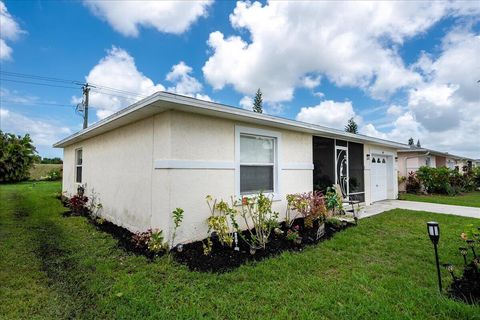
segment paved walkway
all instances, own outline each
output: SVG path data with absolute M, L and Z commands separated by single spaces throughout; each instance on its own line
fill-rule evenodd
M 420 211 L 425 211 L 443 214 L 447 214 L 467 217 L 480 218 L 480 208 L 441 204 L 421 202 L 410 201 L 400 200 L 387 200 L 378 202 L 366 207 L 365 213 L 360 216 L 360 219 L 372 216 L 389 210 L 396 209 L 404 209 Z

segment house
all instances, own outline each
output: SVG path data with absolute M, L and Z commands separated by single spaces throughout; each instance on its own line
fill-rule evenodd
M 368 205 L 373 202 L 397 197 L 397 151 L 403 144 L 268 115 L 169 93 L 158 92 L 56 143 L 53 147 L 64 148 L 63 191 L 71 195 L 76 193 L 78 185 L 84 185 L 87 195 L 94 192 L 103 207 L 101 214 L 107 219 L 134 232 L 154 228 L 162 229 L 168 236 L 172 228 L 171 211 L 178 207 L 185 209 L 184 223 L 178 233 L 177 239 L 182 242 L 205 238 L 207 229 L 205 221 L 210 213 L 205 201 L 207 195 L 227 200 L 233 196 L 237 198 L 262 191 L 274 198 L 273 208 L 283 216 L 286 209 L 286 194 L 312 191 L 313 187 L 323 190 L 335 183 L 340 185 L 345 196 L 352 196 Z
M 420 167 L 425 166 L 435 168 L 446 167 L 452 169 L 456 169 L 462 172 L 463 166 L 471 167 L 475 164 L 471 159 L 454 155 L 447 153 L 425 148 L 420 148 L 413 146 L 412 147 L 397 150 L 398 158 L 398 172 L 399 176 L 407 177 L 410 172 L 416 172 Z M 399 186 L 399 191 L 405 191 L 405 184 L 403 181 Z

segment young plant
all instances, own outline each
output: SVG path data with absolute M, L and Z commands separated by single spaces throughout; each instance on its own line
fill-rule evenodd
M 83 215 L 87 213 L 88 211 L 87 205 L 88 199 L 89 198 L 83 195 L 74 195 L 74 196 L 70 198 L 68 202 L 68 206 L 72 211 L 75 215 Z
M 233 206 L 229 206 L 224 200 L 218 201 L 210 196 L 207 196 L 206 199 L 208 205 L 210 209 L 211 215 L 207 218 L 208 230 L 209 237 L 214 231 L 217 235 L 219 241 L 222 245 L 231 247 L 233 243 L 233 237 L 231 233 L 231 228 L 230 223 L 234 227 L 238 228 L 235 221 L 235 217 L 236 211 Z
M 251 198 L 246 197 L 242 198 L 241 215 L 244 220 L 250 234 L 250 238 L 243 237 L 242 233 L 239 233 L 252 249 L 265 248 L 271 233 L 274 228 L 278 227 L 278 212 L 274 212 L 272 209 L 272 199 L 266 196 L 262 192 L 256 196 Z
M 180 208 L 176 208 L 172 213 L 174 225 L 173 234 L 172 232 L 171 246 L 173 246 L 175 242 L 176 232 L 180 225 L 183 220 L 184 214 L 184 210 Z
M 164 241 L 163 231 L 158 229 L 153 230 L 149 229 L 145 232 L 141 232 L 137 233 L 132 236 L 131 240 L 134 246 L 138 249 L 143 250 L 147 250 L 152 253 L 157 254 L 162 251 L 168 250 L 168 243 Z
M 299 226 L 297 225 L 292 228 L 288 229 L 286 237 L 286 239 L 293 242 L 299 238 Z
M 291 220 L 292 211 L 297 212 L 297 216 L 300 215 L 304 217 L 304 222 L 306 227 L 312 228 L 315 220 L 321 221 L 325 219 L 327 215 L 327 210 L 325 205 L 325 201 L 324 197 L 322 193 L 317 191 L 307 193 L 288 195 L 287 198 L 287 208 L 286 223 L 287 227 L 291 226 L 295 218 Z
M 211 254 L 212 250 L 212 248 L 213 244 L 209 236 L 206 240 L 206 243 L 202 242 L 203 248 L 203 254 L 206 255 L 206 256 Z
M 334 188 L 329 187 L 325 195 L 325 201 L 326 207 L 332 214 L 336 214 L 340 213 L 343 209 L 343 204 L 340 194 L 339 196 Z

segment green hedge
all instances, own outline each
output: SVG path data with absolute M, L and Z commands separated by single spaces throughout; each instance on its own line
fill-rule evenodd
M 479 187 L 480 187 L 480 168 L 473 168 L 472 170 L 468 170 L 462 174 L 457 170 L 453 170 L 446 167 L 434 168 L 423 166 L 418 169 L 416 173 L 416 177 L 427 193 L 445 194 L 454 195 L 459 193 L 472 191 Z

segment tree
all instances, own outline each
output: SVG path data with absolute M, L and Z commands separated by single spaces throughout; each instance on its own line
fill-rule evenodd
M 345 131 L 351 133 L 357 134 L 358 132 L 358 126 L 354 120 L 353 116 L 352 118 L 349 119 L 347 125 L 345 127 Z
M 419 148 L 421 148 L 420 140 L 418 138 L 416 146 Z
M 5 133 L 0 130 L 0 182 L 15 182 L 27 179 L 29 176 L 29 171 L 37 158 L 36 155 L 36 149 L 28 133 L 22 137 L 9 133 Z
M 410 137 L 408 141 L 408 145 L 410 146 L 414 146 L 414 141 L 412 137 Z
M 263 105 L 262 107 L 263 102 L 262 93 L 260 89 L 258 89 L 255 96 L 254 101 L 253 107 L 253 111 L 259 113 L 263 113 Z

